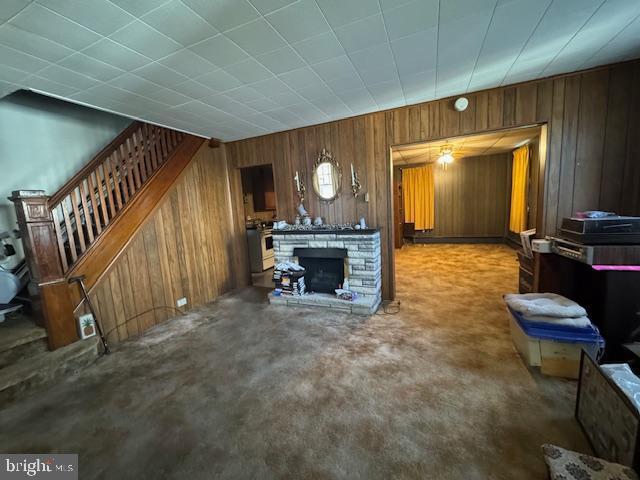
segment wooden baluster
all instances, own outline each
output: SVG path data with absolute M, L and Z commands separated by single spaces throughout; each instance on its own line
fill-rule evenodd
M 98 191 L 98 196 L 100 203 L 102 214 L 103 223 L 102 224 L 105 228 L 109 221 L 107 199 L 104 192 L 104 183 L 102 173 L 102 165 L 99 165 L 94 172 L 94 176 Z
M 102 225 L 103 221 L 100 216 L 101 208 L 104 214 L 106 211 L 106 205 L 103 198 L 101 188 L 97 193 L 96 182 L 93 176 L 97 175 L 97 170 L 89 174 L 88 180 L 88 184 L 90 192 L 91 204 L 93 208 L 93 215 L 98 236 L 102 231 Z M 100 198 L 100 202 L 98 202 L 98 197 Z M 105 223 L 106 226 L 106 220 Z
M 82 222 L 78 205 L 80 201 L 79 187 L 76 187 L 73 191 L 71 197 L 72 208 L 74 216 L 75 222 L 75 231 L 78 235 L 78 239 L 81 253 L 82 253 L 86 250 L 86 246 L 83 228 L 82 227 Z
M 77 249 L 74 235 L 74 231 L 71 224 L 71 221 L 67 207 L 67 203 L 72 204 L 73 202 L 71 195 L 67 195 L 60 204 L 67 234 L 67 239 L 69 246 L 72 262 L 75 262 L 77 259 Z
M 129 164 L 134 174 L 135 191 L 140 190 L 141 182 L 138 159 L 135 151 L 135 147 L 133 144 L 133 139 L 129 137 L 126 141 L 125 151 L 127 151 L 127 155 Z
M 170 140 L 171 150 L 173 150 L 177 144 L 176 136 L 175 133 L 177 133 L 173 130 L 170 130 L 169 132 L 169 136 Z
M 124 203 L 128 202 L 130 196 L 132 196 L 135 192 L 135 187 L 134 183 L 133 174 L 129 168 L 127 155 L 126 155 L 123 144 L 118 150 L 120 172 L 124 195 Z
M 107 223 L 114 217 L 116 213 L 113 195 L 110 176 L 110 165 L 111 161 L 109 156 L 106 160 L 100 167 L 102 173 L 102 177 L 104 184 L 104 188 L 106 188 L 107 196 L 109 207 L 109 213 L 106 217 Z
M 167 160 L 169 152 L 167 145 L 166 134 L 167 130 L 163 128 L 159 131 L 161 147 L 163 163 Z
M 111 173 L 113 184 L 113 189 L 117 207 L 116 213 L 122 209 L 123 202 L 122 199 L 122 192 L 120 184 L 122 180 L 118 173 L 117 166 L 119 162 L 117 156 L 117 152 L 115 152 L 109 157 L 108 161 Z
M 147 148 L 150 153 L 151 162 L 154 173 L 159 164 L 157 157 L 156 141 L 155 128 L 152 126 L 145 125 L 147 129 Z
M 133 137 L 133 141 L 134 147 L 140 168 L 141 182 L 144 183 L 148 177 L 147 167 L 145 159 L 144 142 L 142 135 L 141 128 L 134 133 Z
M 87 231 L 87 235 L 89 240 L 87 247 L 94 241 L 93 223 L 92 218 L 87 200 L 87 193 L 86 180 L 82 180 L 79 185 L 79 189 L 81 197 L 81 203 L 85 218 L 85 223 Z M 95 213 L 95 207 L 94 210 Z
M 65 249 L 64 242 L 62 237 L 61 224 L 60 213 L 61 203 L 51 210 L 51 211 L 54 222 L 54 229 L 57 241 L 58 247 L 59 252 L 62 264 L 63 272 L 67 271 L 69 266 L 68 261 L 67 253 Z

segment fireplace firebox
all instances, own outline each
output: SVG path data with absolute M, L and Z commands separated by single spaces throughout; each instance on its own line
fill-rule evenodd
M 306 271 L 304 278 L 307 291 L 319 293 L 334 293 L 336 288 L 338 288 L 344 283 L 344 259 L 347 258 L 347 249 L 335 248 L 295 248 L 293 254 L 298 257 L 298 263 L 304 267 Z

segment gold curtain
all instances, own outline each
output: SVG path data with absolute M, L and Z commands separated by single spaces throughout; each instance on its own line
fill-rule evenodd
M 421 167 L 402 169 L 402 186 L 405 222 L 415 224 L 415 230 L 429 230 L 434 228 L 434 204 L 435 194 L 433 165 L 431 164 Z
M 511 232 L 519 233 L 527 229 L 527 187 L 529 168 L 529 146 L 526 145 L 513 151 L 512 174 L 511 202 L 509 224 L 509 228 Z

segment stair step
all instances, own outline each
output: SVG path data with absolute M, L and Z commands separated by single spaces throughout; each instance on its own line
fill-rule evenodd
M 28 343 L 40 340 L 46 338 L 47 334 L 45 329 L 36 325 L 32 319 L 22 315 L 19 315 L 12 318 L 8 318 L 4 322 L 0 323 L 0 354 L 7 351 Z
M 47 351 L 39 353 L 0 370 L 0 405 L 13 401 L 20 397 L 33 388 L 43 386 L 66 375 L 75 373 L 97 360 L 99 339 L 95 336 L 90 339 L 79 341 L 53 351 Z

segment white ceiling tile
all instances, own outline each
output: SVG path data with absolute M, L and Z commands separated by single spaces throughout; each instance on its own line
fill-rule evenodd
M 59 63 L 60 65 L 77 72 L 101 81 L 108 81 L 126 72 L 81 53 L 76 53 L 66 58 Z
M 142 95 L 148 95 L 156 91 L 160 90 L 162 86 L 131 73 L 127 73 L 108 82 L 110 86 L 125 90 Z M 119 97 L 114 99 L 119 100 Z
M 33 89 L 45 93 L 65 97 L 69 97 L 75 93 L 77 93 L 79 90 L 68 85 L 58 83 L 49 79 L 33 75 L 24 82 L 24 84 Z
M 313 70 L 326 82 L 343 77 L 358 74 L 350 60 L 345 54 L 341 56 L 332 58 L 316 64 L 312 66 Z
M 259 19 L 226 32 L 225 35 L 235 42 L 239 46 L 251 55 L 255 56 L 276 50 L 286 46 L 285 42 L 279 34 L 263 19 Z
M 36 0 L 41 4 L 57 13 L 66 17 L 102 35 L 107 36 L 126 25 L 134 21 L 135 17 L 110 2 L 104 1 L 70 0 Z
M 345 103 L 337 97 L 331 94 L 331 96 L 316 98 L 312 103 L 320 110 L 332 118 L 340 118 L 354 114 Z
M 250 115 L 256 113 L 255 110 L 245 105 L 230 98 L 224 94 L 220 94 L 202 98 L 201 101 L 207 104 L 217 108 L 232 115 Z
M 282 8 L 293 3 L 298 0 L 249 0 L 253 5 L 261 14 L 265 15 L 274 11 L 275 10 Z
M 369 91 L 381 109 L 390 108 L 394 106 L 399 106 L 404 104 L 402 87 L 399 81 L 390 81 L 368 86 Z
M 204 118 L 214 118 L 219 117 L 220 111 L 212 106 L 202 102 L 198 101 L 192 101 L 175 107 L 171 109 L 171 112 L 175 114 L 177 112 L 197 115 Z
M 445 25 L 450 23 L 454 23 L 466 17 L 482 16 L 491 16 L 492 12 L 497 4 L 497 0 L 448 0 L 440 3 L 439 20 L 440 25 Z
M 83 53 L 122 70 L 129 71 L 142 66 L 150 62 L 150 59 L 140 54 L 109 39 L 105 38 L 84 50 Z
M 72 54 L 74 51 L 64 46 L 46 39 L 39 35 L 22 30 L 9 24 L 0 25 L 0 43 L 50 62 L 56 62 L 65 57 Z
M 316 4 L 315 0 L 299 0 L 299 1 L 266 16 L 266 18 L 277 31 L 290 43 L 295 43 L 322 33 L 330 31 L 330 27 L 326 21 L 324 16 Z
M 0 64 L 3 65 L 12 67 L 16 69 L 31 73 L 33 73 L 44 68 L 49 64 L 45 61 L 22 52 L 0 44 Z
M 137 17 L 141 16 L 153 9 L 158 7 L 165 3 L 168 0 L 108 0 Z
M 344 54 L 344 49 L 331 30 L 294 44 L 293 47 L 308 63 L 313 64 Z
M 11 83 L 22 84 L 22 81 L 30 75 L 28 72 L 17 69 L 6 65 L 2 65 L 0 69 L 0 80 Z
M 175 106 L 179 105 L 184 104 L 193 100 L 193 99 L 187 96 L 181 94 L 171 89 L 166 88 L 162 88 L 154 92 L 146 95 L 145 96 L 151 99 L 170 106 Z
M 226 95 L 236 101 L 248 104 L 253 101 L 265 98 L 260 92 L 249 86 L 244 86 L 225 92 L 225 96 Z
M 248 58 L 247 54 L 233 42 L 225 36 L 221 34 L 189 47 L 192 51 L 211 62 L 218 67 L 222 67 L 233 64 Z
M 3 23 L 18 13 L 29 4 L 32 0 L 3 0 L 2 5 L 2 9 L 0 9 L 0 23 Z
M 358 73 L 354 71 L 354 72 L 327 81 L 328 86 L 335 94 L 339 94 L 348 91 L 366 88 L 361 78 Z
M 261 96 L 261 98 L 245 102 L 247 105 L 256 110 L 260 112 L 277 108 L 279 105 L 268 97 Z
M 317 84 L 312 84 L 298 90 L 297 89 L 297 93 L 305 99 L 310 101 L 334 95 L 334 93 L 328 86 L 323 83 L 315 83 Z
M 113 101 L 126 103 L 132 96 L 132 92 L 124 90 L 108 84 L 100 84 L 100 85 L 84 91 L 73 94 L 70 98 L 90 104 L 94 102 L 99 103 L 105 99 Z
M 166 56 L 182 48 L 180 44 L 176 42 L 140 21 L 136 21 L 115 32 L 110 38 L 119 43 L 139 53 L 156 60 Z
M 79 90 L 85 90 L 97 85 L 97 80 L 80 74 L 72 70 L 56 65 L 50 65 L 50 66 L 40 71 L 38 75 L 61 84 L 67 85 Z
M 190 97 L 194 99 L 199 99 L 216 93 L 217 92 L 196 81 L 192 80 L 187 81 L 182 83 L 171 88 L 177 92 Z
M 10 24 L 28 32 L 34 33 L 48 39 L 73 49 L 81 49 L 100 39 L 98 34 L 49 10 L 38 4 L 33 3 L 10 20 Z
M 389 10 L 395 8 L 396 8 L 401 5 L 412 2 L 414 0 L 380 0 L 380 4 L 383 11 Z
M 297 104 L 305 101 L 306 100 L 297 93 L 290 90 L 270 95 L 269 98 L 280 106 L 285 107 Z
M 303 88 L 315 83 L 320 83 L 321 81 L 320 77 L 309 67 L 305 67 L 298 69 L 279 75 L 279 78 L 291 88 L 295 90 Z
M 304 67 L 306 64 L 292 48 L 287 46 L 281 49 L 258 56 L 256 58 L 259 62 L 276 75 Z
M 383 15 L 390 41 L 421 31 L 429 29 L 438 25 L 438 18 L 439 2 L 436 0 L 416 0 L 402 5 L 396 8 L 385 11 Z
M 217 69 L 217 67 L 211 63 L 187 49 L 182 49 L 159 60 L 158 62 L 190 78 L 199 76 Z
M 437 26 L 428 30 L 424 30 L 398 39 L 391 42 L 391 45 L 394 55 L 395 62 L 400 76 L 406 75 L 429 69 L 435 69 L 437 52 L 436 49 L 438 33 Z
M 161 64 L 157 63 L 151 63 L 134 71 L 134 74 L 160 85 L 171 88 L 176 85 L 185 82 L 189 78 L 168 68 Z
M 435 98 L 436 72 L 435 68 L 429 70 L 421 71 L 406 75 L 400 78 L 403 91 L 406 100 L 408 104 L 421 102 L 433 99 Z
M 378 0 L 351 0 L 347 1 L 341 0 L 317 0 L 318 5 L 326 17 L 327 20 L 334 29 L 356 21 L 366 17 L 380 13 L 380 8 Z
M 219 31 L 203 19 L 191 9 L 178 0 L 170 0 L 169 2 L 141 17 L 141 20 L 184 46 L 188 46 L 211 37 L 217 34 Z
M 20 89 L 20 86 L 2 81 L 0 81 L 0 99 L 5 97 L 10 94 Z
M 228 66 L 224 68 L 227 72 L 239 80 L 244 83 L 252 83 L 267 79 L 268 78 L 274 75 L 262 65 L 251 57 L 250 59 Z
M 387 42 L 387 36 L 381 13 L 377 15 L 371 16 L 339 28 L 335 30 L 336 36 L 344 48 L 348 52 L 353 52 L 364 49 Z
M 269 96 L 282 93 L 291 93 L 291 88 L 278 78 L 274 77 L 257 82 L 250 86 L 255 89 L 264 95 Z
M 278 109 L 272 110 L 264 112 L 264 115 L 271 117 L 277 121 L 287 125 L 295 124 L 295 122 L 301 120 L 298 116 L 292 112 L 284 108 L 280 108 Z
M 193 9 L 197 13 L 217 29 L 221 31 L 225 31 L 251 21 L 259 17 L 259 13 L 255 9 L 247 0 L 183 0 L 183 2 Z
M 398 76 L 392 51 L 388 44 L 382 44 L 367 49 L 352 53 L 349 56 L 356 69 L 362 78 L 365 84 L 374 84 L 397 80 Z
M 257 114 L 250 115 L 246 117 L 246 121 L 261 127 L 274 131 L 283 130 L 289 127 L 283 123 L 279 122 L 272 117 L 268 116 L 263 113 L 255 113 Z
M 365 112 L 369 112 L 377 109 L 377 104 L 367 89 L 362 88 L 362 89 L 353 90 L 341 93 L 338 93 L 338 97 L 354 112 L 364 113 Z
M 216 92 L 223 92 L 240 86 L 243 84 L 239 80 L 223 70 L 219 69 L 196 78 L 197 82 L 203 84 Z
M 612 40 L 601 48 L 594 52 L 593 56 L 582 65 L 582 68 L 590 68 L 611 62 L 624 61 L 632 59 L 637 57 L 640 50 L 640 18 L 637 18 L 632 22 Z

